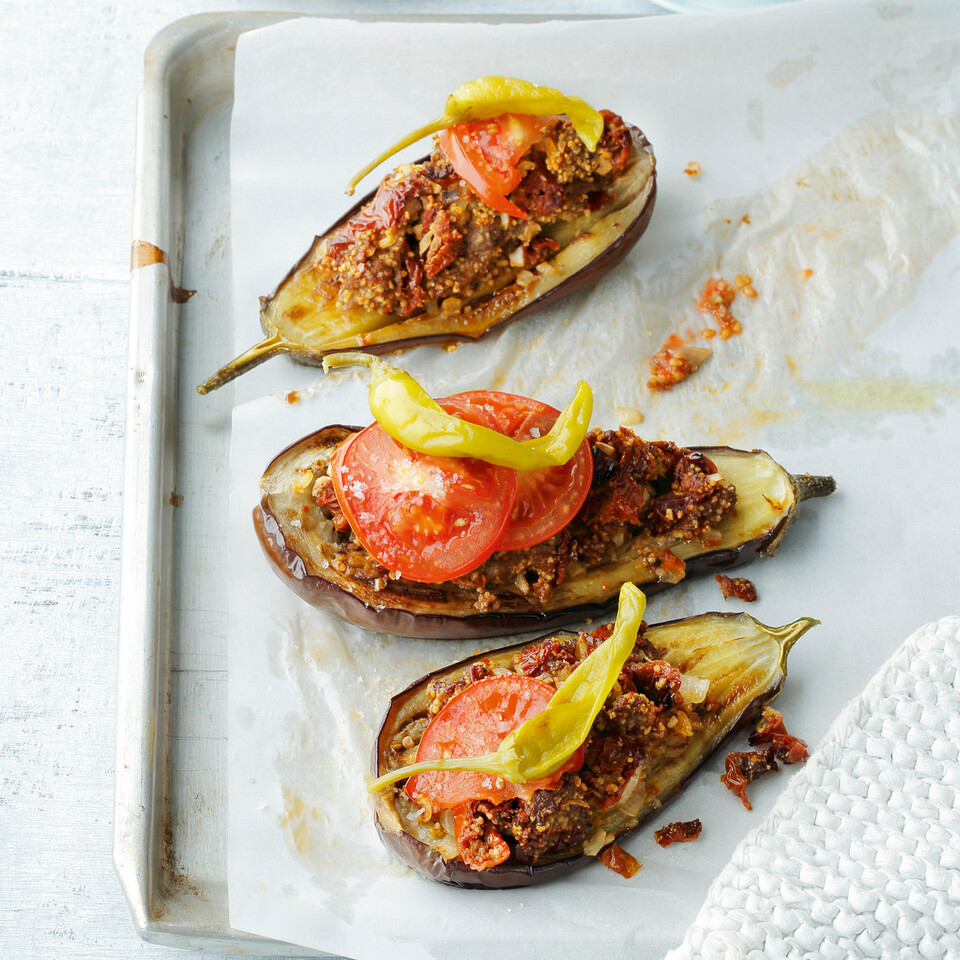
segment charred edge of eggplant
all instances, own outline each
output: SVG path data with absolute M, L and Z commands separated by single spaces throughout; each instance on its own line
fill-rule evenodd
M 377 812 L 374 819 L 377 831 L 386 848 L 420 875 L 441 883 L 468 889 L 507 889 L 545 883 L 579 869 L 596 860 L 597 856 L 584 853 L 538 865 L 507 862 L 478 872 L 459 861 L 444 859 L 440 853 L 404 831 L 398 833 L 384 827 Z M 542 642 L 558 634 L 553 632 L 537 638 L 520 642 L 480 655 L 474 655 L 425 675 L 410 684 L 392 698 L 384 714 L 372 752 L 372 771 L 374 778 L 384 772 L 380 768 L 381 740 L 390 732 L 385 728 L 395 703 L 426 683 L 436 674 L 447 674 L 465 670 L 467 666 L 491 654 L 503 654 Z M 755 720 L 761 712 L 781 691 L 786 675 L 785 668 L 777 684 L 754 698 L 730 728 L 690 771 L 690 777 L 712 756 L 720 752 L 724 744 Z M 656 804 L 629 829 L 618 835 L 614 842 L 618 842 L 645 825 L 684 789 L 689 776 L 670 791 L 658 795 Z M 651 625 L 659 628 L 682 622 L 683 617 Z M 730 620 L 740 615 L 733 612 L 714 614 Z M 395 784 L 391 789 L 401 789 L 401 784 Z
M 479 340 L 510 322 L 535 311 L 599 279 L 625 257 L 647 229 L 655 204 L 657 192 L 655 164 L 650 175 L 649 195 L 639 215 L 617 239 L 592 261 L 558 285 L 522 308 L 493 324 L 476 337 L 453 332 L 429 335 L 360 346 L 348 346 L 325 351 L 324 355 L 355 350 L 377 355 L 394 352 L 401 343 L 405 347 Z M 267 337 L 277 333 L 266 317 L 266 311 L 284 286 L 310 259 L 317 244 L 342 226 L 376 195 L 376 187 L 350 208 L 345 214 L 323 233 L 316 236 L 311 246 L 277 286 L 271 295 L 260 300 L 260 321 L 262 330 Z M 313 366 L 321 366 L 324 358 L 292 344 L 285 351 L 298 363 Z M 653 148 L 645 134 L 638 128 L 629 124 L 625 126 L 629 131 L 638 154 L 653 154 Z M 413 162 L 424 163 L 429 159 L 429 155 Z

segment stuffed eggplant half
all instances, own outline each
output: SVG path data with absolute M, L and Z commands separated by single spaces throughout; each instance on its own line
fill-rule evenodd
M 427 342 L 471 340 L 594 281 L 625 256 L 647 227 L 655 199 L 655 157 L 642 132 L 609 111 L 600 112 L 557 91 L 503 78 L 482 78 L 458 89 L 439 121 L 404 140 L 404 145 L 429 132 L 438 132 L 431 155 L 417 163 L 400 165 L 320 237 L 270 296 L 261 301 L 261 325 L 267 338 L 234 360 L 197 388 L 203 394 L 280 352 L 301 362 L 317 364 L 330 352 L 357 349 L 375 353 Z
M 292 445 L 273 460 L 261 479 L 261 501 L 253 516 L 261 543 L 276 572 L 306 601 L 365 628 L 407 636 L 445 638 L 495 636 L 554 626 L 608 614 L 623 583 L 636 583 L 649 593 L 696 573 L 727 567 L 756 554 L 773 555 L 803 500 L 833 492 L 832 477 L 792 476 L 764 452 L 724 448 L 683 448 L 666 441 L 646 442 L 627 429 L 588 431 L 582 399 L 589 390 L 584 383 L 565 412 L 526 397 L 478 390 L 407 408 L 397 378 L 407 376 L 372 357 L 359 358 L 377 367 L 383 408 L 404 411 L 400 426 L 428 436 L 435 449 L 470 448 L 474 457 L 432 456 L 409 449 L 376 423 L 365 429 L 330 425 Z M 564 462 L 536 469 L 528 445 L 557 446 L 563 434 L 568 447 Z M 489 438 L 517 447 L 519 470 L 502 466 L 511 456 Z M 459 441 L 461 432 L 486 430 L 484 443 Z
M 786 657 L 795 640 L 818 621 L 803 619 L 777 629 L 764 626 L 746 614 L 715 613 L 649 627 L 638 623 L 623 632 L 624 600 L 616 623 L 588 634 L 563 632 L 475 657 L 421 679 L 392 700 L 377 739 L 374 756 L 377 825 L 385 845 L 420 874 L 437 881 L 468 887 L 513 887 L 547 880 L 589 860 L 654 814 L 731 732 L 750 721 L 778 693 L 786 674 Z M 607 648 L 620 644 L 619 657 Z

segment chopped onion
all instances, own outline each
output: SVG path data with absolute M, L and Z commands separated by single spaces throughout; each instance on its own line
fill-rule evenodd
M 594 856 L 615 837 L 609 834 L 601 828 L 599 828 L 585 844 L 583 850 L 584 854 L 588 856 Z
M 681 674 L 680 693 L 684 700 L 690 703 L 701 703 L 706 698 L 710 685 L 710 680 L 703 678 L 699 678 L 691 674 Z

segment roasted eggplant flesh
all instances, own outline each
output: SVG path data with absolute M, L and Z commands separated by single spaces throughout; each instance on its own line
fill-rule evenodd
M 672 555 L 685 565 L 685 576 L 724 568 L 757 554 L 770 555 L 775 551 L 803 499 L 832 493 L 834 481 L 827 477 L 792 476 L 764 452 L 717 447 L 699 449 L 736 493 L 736 507 L 707 533 L 693 539 L 633 534 L 609 548 L 598 566 L 572 566 L 542 601 L 532 589 L 524 593 L 525 581 L 500 587 L 478 600 L 477 588 L 468 582 L 419 583 L 365 567 L 334 526 L 328 509 L 319 506 L 313 497 L 315 479 L 323 473 L 335 448 L 355 429 L 333 425 L 307 437 L 285 450 L 269 465 L 261 481 L 261 503 L 254 511 L 254 521 L 263 547 L 276 572 L 307 602 L 365 628 L 405 636 L 447 638 L 495 636 L 551 627 L 606 615 L 624 582 L 633 582 L 649 594 L 681 578 L 650 558 Z
M 412 315 L 338 303 L 336 295 L 323 280 L 323 260 L 331 243 L 341 236 L 347 223 L 375 198 L 372 191 L 320 236 L 270 297 L 262 299 L 260 317 L 265 339 L 221 369 L 197 388 L 202 394 L 219 387 L 250 368 L 282 352 L 300 362 L 317 365 L 327 353 L 345 350 L 362 350 L 375 353 L 431 342 L 443 343 L 478 339 L 501 325 L 595 281 L 627 254 L 647 227 L 653 209 L 656 190 L 655 161 L 651 145 L 636 127 L 623 127 L 630 149 L 623 168 L 585 214 L 543 225 L 532 242 L 543 243 L 544 260 L 535 264 L 519 261 L 496 267 L 496 275 L 475 284 L 472 296 L 430 297 Z M 518 225 L 539 225 L 535 217 Z
M 487 819 L 512 848 L 509 860 L 484 870 L 471 869 L 461 858 L 450 811 L 425 810 L 404 791 L 404 780 L 379 792 L 376 799 L 377 826 L 387 847 L 422 875 L 445 883 L 474 887 L 510 887 L 539 882 L 570 870 L 650 818 L 732 732 L 753 719 L 778 692 L 785 678 L 787 654 L 797 639 L 817 621 L 803 618 L 780 628 L 767 627 L 746 614 L 712 613 L 645 628 L 584 745 L 584 768 L 564 775 L 556 791 L 537 791 L 529 801 L 514 800 L 495 806 L 478 804 L 472 812 Z M 561 683 L 565 671 L 591 648 L 588 635 L 563 632 L 472 658 L 423 678 L 392 699 L 375 744 L 373 768 L 377 777 L 414 762 L 419 740 L 442 699 L 471 682 L 490 674 L 519 673 Z

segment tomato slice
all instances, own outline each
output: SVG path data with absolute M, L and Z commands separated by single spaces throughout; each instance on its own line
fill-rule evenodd
M 517 486 L 516 471 L 473 459 L 438 457 L 415 453 L 393 440 L 376 422 L 339 447 L 332 460 L 331 474 L 339 506 L 360 542 L 383 566 L 415 581 L 433 583 L 449 580 L 475 569 L 494 551 L 510 518 Z M 490 425 L 482 410 L 466 414 L 464 418 Z
M 593 462 L 589 442 L 584 440 L 577 452 L 566 464 L 535 471 L 518 471 L 518 486 L 510 521 L 497 550 L 517 550 L 540 543 L 554 535 L 570 523 L 587 497 L 592 481 Z M 498 431 L 515 439 L 522 440 L 542 436 L 550 430 L 559 415 L 557 408 L 536 400 L 511 394 L 488 391 L 473 391 L 452 396 L 441 401 L 446 409 L 468 418 L 481 412 L 492 419 Z
M 441 148 L 459 176 L 470 185 L 485 202 L 494 209 L 520 219 L 529 219 L 528 214 L 507 199 L 507 195 L 521 182 L 522 174 L 517 165 L 525 153 L 543 137 L 543 132 L 555 118 L 515 114 L 505 114 L 495 118 L 454 125 L 441 132 L 439 138 Z
M 444 757 L 473 756 L 495 752 L 504 738 L 526 720 L 544 711 L 556 691 L 549 683 L 528 676 L 507 674 L 486 677 L 467 686 L 450 700 L 427 726 L 418 748 L 416 760 L 430 760 Z M 515 784 L 489 774 L 467 771 L 431 771 L 410 777 L 405 786 L 406 794 L 415 800 L 421 797 L 437 809 L 454 808 L 473 800 L 487 800 L 495 804 L 511 798 L 530 799 L 537 789 L 555 789 L 565 771 L 579 769 L 583 762 L 582 746 L 570 758 L 561 769 L 548 777 L 522 784 Z

